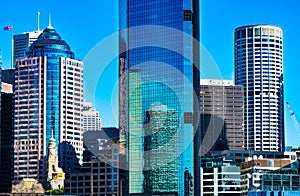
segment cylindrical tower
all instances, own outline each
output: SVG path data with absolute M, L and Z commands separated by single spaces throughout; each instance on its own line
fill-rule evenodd
M 245 149 L 267 151 L 284 151 L 284 131 L 283 76 L 283 49 L 282 30 L 280 27 L 269 25 L 249 25 L 236 28 L 235 31 L 235 84 L 244 86 L 244 122 L 245 144 Z

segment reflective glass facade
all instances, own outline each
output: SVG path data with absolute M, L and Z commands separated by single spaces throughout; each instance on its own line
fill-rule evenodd
M 74 58 L 74 55 L 69 46 L 60 36 L 53 28 L 47 27 L 39 37 L 37 41 L 32 44 L 27 54 L 29 58 L 31 57 L 46 56 L 47 58 L 46 76 L 44 76 L 46 80 L 46 116 L 46 145 L 47 147 L 49 142 L 53 131 L 54 138 L 59 138 L 59 134 L 60 128 L 59 124 L 60 122 L 60 116 L 59 114 L 60 110 L 59 106 L 60 100 L 59 101 L 60 96 L 59 92 L 60 86 L 60 57 Z M 59 140 L 57 140 L 57 146 L 59 146 Z
M 128 163 L 128 167 L 132 169 L 128 173 L 128 178 L 132 180 L 129 185 L 129 188 L 132 192 L 141 193 L 143 192 L 143 186 L 141 186 L 143 183 L 143 167 L 144 163 L 143 156 L 143 145 L 144 141 L 143 134 L 143 129 L 142 125 L 143 121 L 142 115 L 142 93 L 141 78 L 140 71 L 131 69 L 128 74 L 129 74 L 129 84 L 127 84 L 133 88 L 130 88 L 129 97 L 130 101 L 128 104 L 128 112 L 131 118 L 129 119 L 128 128 L 131 132 L 130 137 L 130 144 L 132 150 L 128 151 L 127 158 L 131 157 Z M 130 136 L 127 134 L 127 138 Z
M 193 163 L 198 161 L 198 157 L 194 159 L 194 153 L 198 155 L 199 141 L 194 142 L 194 137 L 197 127 L 193 126 L 193 114 L 197 117 L 198 109 L 194 110 L 195 102 L 193 98 L 193 90 L 199 91 L 199 70 L 193 66 L 193 62 L 198 60 L 199 51 L 194 46 L 193 40 L 182 35 L 183 33 L 193 36 L 198 40 L 199 36 L 198 1 L 188 0 L 141 1 L 135 0 L 120 0 L 120 42 L 120 97 L 120 139 L 126 146 L 127 176 L 128 186 L 125 192 L 131 194 L 156 194 L 160 193 L 178 195 L 198 195 L 199 165 Z M 142 27 L 146 25 L 154 25 L 150 31 L 139 30 L 130 32 L 121 30 Z M 168 27 L 180 31 L 182 34 L 171 34 L 164 27 Z M 149 46 L 153 43 L 160 43 L 162 47 Z M 146 44 L 145 40 L 153 41 Z M 177 51 L 172 50 L 174 47 Z
M 16 59 L 15 89 L 16 95 L 15 105 L 14 146 L 14 180 L 19 180 L 25 178 L 32 178 L 42 180 L 46 179 L 46 157 L 48 153 L 47 147 L 52 135 L 56 140 L 57 152 L 59 159 L 59 166 L 67 173 L 79 170 L 83 152 L 82 133 L 82 117 L 81 113 L 83 98 L 83 63 L 73 59 L 74 55 L 69 46 L 60 36 L 52 26 L 48 26 L 30 47 L 26 54 L 28 58 Z

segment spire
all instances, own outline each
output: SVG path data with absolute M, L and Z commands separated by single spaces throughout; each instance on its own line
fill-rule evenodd
M 46 28 L 50 29 L 54 29 L 51 24 L 51 14 L 49 13 L 48 23 L 48 27 Z
M 54 133 L 54 129 L 52 128 L 50 141 L 54 141 L 55 143 Z
M 38 9 L 37 16 L 37 20 L 38 24 L 37 22 L 38 29 L 38 33 L 40 30 L 40 11 Z

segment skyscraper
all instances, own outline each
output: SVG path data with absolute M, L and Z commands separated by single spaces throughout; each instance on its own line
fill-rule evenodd
M 13 36 L 13 65 L 12 65 L 14 68 L 17 59 L 24 58 L 26 58 L 26 52 L 29 48 L 32 43 L 37 40 L 38 36 L 43 32 L 41 31 L 40 30 L 40 13 L 38 10 L 37 15 L 37 30 L 29 32 L 25 32 L 21 34 L 17 34 Z M 49 19 L 50 21 L 50 18 Z
M 11 84 L 14 86 L 15 82 L 15 69 L 3 69 L 2 72 L 2 82 L 6 83 Z M 13 89 L 14 91 L 14 88 Z
M 82 108 L 82 121 L 83 119 L 82 128 L 83 132 L 92 131 L 101 131 L 102 126 L 102 122 L 98 111 L 94 108 L 92 106 L 92 102 L 84 102 Z M 84 142 L 83 158 L 83 162 L 87 162 L 92 160 L 92 158 L 94 155 L 89 149 Z
M 2 74 L 1 97 L 1 117 L 0 144 L 1 148 L 0 149 L 0 172 L 1 176 L 0 181 L 1 186 L 0 187 L 0 193 L 7 193 L 11 191 L 12 185 L 13 161 L 13 156 L 14 150 L 13 152 L 14 134 L 14 94 L 13 90 L 14 82 L 14 69 L 9 69 L 7 70 L 2 70 Z
M 13 38 L 14 46 L 13 44 L 14 56 L 13 58 L 14 66 L 17 59 L 25 58 L 26 56 L 26 52 L 29 48 L 32 43 L 37 40 L 38 36 L 43 32 L 36 30 L 38 31 L 26 32 L 25 32 L 21 34 L 14 35 Z
M 284 115 L 283 72 L 283 42 L 282 31 L 280 27 L 269 25 L 249 25 L 240 27 L 235 29 L 235 84 L 244 86 L 244 122 L 245 144 L 245 149 L 265 151 L 284 151 Z
M 126 175 L 120 175 L 120 186 L 129 186 L 120 191 L 124 194 L 138 194 L 143 195 L 147 194 L 182 195 L 200 195 L 199 190 L 200 183 L 199 178 L 200 167 L 199 162 L 199 131 L 194 119 L 199 120 L 198 96 L 199 90 L 199 71 L 197 67 L 199 63 L 199 48 L 196 43 L 199 38 L 199 0 L 152 1 L 120 0 L 120 36 L 119 44 L 120 48 L 119 75 L 120 102 L 119 107 L 120 142 L 121 152 L 125 148 L 124 155 L 127 162 Z M 162 120 L 157 121 L 161 116 Z M 126 179 L 127 183 L 122 184 Z M 178 31 L 182 33 L 173 33 Z
M 1 176 L 0 181 L 1 186 L 0 187 L 0 193 L 7 193 L 11 191 L 12 185 L 13 160 L 13 147 L 14 133 L 13 135 L 14 119 L 13 114 L 14 108 L 14 100 L 13 85 L 6 83 L 2 82 L 1 99 L 1 118 L 0 141 L 0 172 Z
M 83 105 L 82 113 L 83 115 L 83 131 L 94 131 L 101 130 L 102 124 L 101 119 L 99 113 L 96 109 L 92 107 L 92 102 L 84 102 Z
M 66 173 L 78 171 L 82 158 L 83 145 L 82 140 L 82 113 L 81 115 L 83 96 L 83 62 L 74 59 L 74 54 L 67 43 L 61 37 L 51 25 L 48 26 L 31 46 L 26 54 L 27 58 L 16 60 L 15 105 L 16 103 L 15 111 L 14 174 L 14 180 L 20 180 L 23 178 L 34 178 L 40 180 L 46 179 L 46 164 L 47 147 L 53 132 L 58 149 L 59 165 Z
M 208 138 L 202 138 L 214 144 L 211 149 L 205 149 L 208 150 L 223 150 L 227 149 L 234 150 L 244 150 L 243 118 L 243 87 L 239 86 L 233 85 L 233 81 L 229 80 L 222 80 L 200 79 L 200 117 L 201 131 L 202 135 L 206 135 L 205 133 L 211 132 L 212 133 L 217 133 Z M 209 139 L 213 139 L 209 141 Z

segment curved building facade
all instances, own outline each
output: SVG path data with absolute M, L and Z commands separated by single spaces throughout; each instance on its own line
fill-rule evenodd
M 15 99 L 14 152 L 14 180 L 18 181 L 24 178 L 33 178 L 42 181 L 46 179 L 46 158 L 48 154 L 47 147 L 52 136 L 56 139 L 57 153 L 59 160 L 59 166 L 67 173 L 78 171 L 82 162 L 83 155 L 82 130 L 82 119 L 81 110 L 83 99 L 83 62 L 74 59 L 74 55 L 69 46 L 50 24 L 40 35 L 36 41 L 32 44 L 26 54 L 27 58 L 19 59 L 16 60 L 15 88 Z
M 249 25 L 235 28 L 235 84 L 244 86 L 244 123 L 245 149 L 264 151 L 284 151 L 284 112 L 283 77 L 283 43 L 282 30 L 280 27 L 269 25 Z

